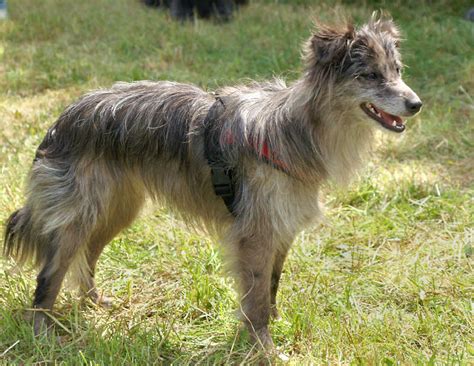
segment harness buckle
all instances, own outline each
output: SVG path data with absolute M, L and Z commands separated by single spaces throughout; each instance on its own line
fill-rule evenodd
M 223 198 L 234 199 L 234 186 L 232 176 L 232 170 L 221 166 L 211 166 L 211 178 L 215 193 L 219 196 Z

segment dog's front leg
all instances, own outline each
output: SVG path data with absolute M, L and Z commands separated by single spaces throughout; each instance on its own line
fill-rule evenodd
M 248 327 L 252 340 L 267 349 L 272 348 L 273 344 L 268 327 L 271 309 L 271 283 L 274 253 L 274 249 L 269 240 L 245 237 L 238 241 L 238 257 L 237 268 L 242 297 L 241 300 L 241 308 L 243 320 Z
M 275 254 L 272 271 L 271 280 L 271 316 L 275 319 L 280 319 L 279 313 L 277 307 L 276 300 L 279 284 L 284 263 L 288 252 L 288 246 L 283 246 L 275 252 Z

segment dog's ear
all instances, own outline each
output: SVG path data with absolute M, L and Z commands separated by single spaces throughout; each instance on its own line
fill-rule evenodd
M 381 33 L 385 33 L 391 36 L 394 41 L 396 46 L 399 47 L 401 39 L 401 34 L 399 29 L 395 23 L 390 15 L 386 12 L 380 12 L 374 11 L 372 15 L 368 25 L 374 32 Z
M 308 43 L 310 49 L 309 51 L 313 53 L 314 61 L 320 64 L 336 64 L 342 61 L 347 54 L 351 43 L 355 36 L 355 31 L 353 25 L 349 24 L 343 27 L 332 27 L 320 24 L 315 26 L 316 28 Z

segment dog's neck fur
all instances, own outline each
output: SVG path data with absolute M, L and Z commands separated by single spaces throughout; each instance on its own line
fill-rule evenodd
M 315 83 L 306 75 L 288 87 L 280 79 L 273 82 L 238 88 L 241 93 L 234 93 L 235 89 L 231 88 L 223 92 L 228 95 L 234 95 L 238 97 L 234 102 L 240 105 L 240 117 L 242 133 L 248 140 L 257 138 L 260 147 L 265 142 L 288 165 L 290 174 L 305 182 L 319 185 L 327 179 L 340 184 L 346 184 L 363 161 L 372 141 L 372 127 L 367 122 L 361 120 L 357 113 L 358 106 L 343 97 L 338 89 L 328 82 Z
M 306 75 L 289 87 L 291 97 L 307 95 L 306 100 L 301 100 L 302 104 L 294 103 L 292 113 L 294 122 L 300 120 L 306 126 L 311 127 L 307 130 L 313 134 L 313 141 L 322 155 L 316 157 L 325 167 L 328 179 L 339 184 L 346 184 L 362 164 L 370 148 L 373 137 L 373 127 L 361 118 L 359 106 L 350 99 L 344 96 L 344 92 L 336 86 L 329 80 L 320 80 L 317 85 Z

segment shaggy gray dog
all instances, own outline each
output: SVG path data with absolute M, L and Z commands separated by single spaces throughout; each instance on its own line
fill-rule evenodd
M 268 326 L 271 315 L 276 315 L 276 294 L 285 257 L 297 233 L 312 223 L 319 216 L 318 191 L 327 180 L 345 182 L 365 159 L 375 128 L 394 133 L 404 132 L 405 124 L 401 116 L 414 116 L 421 108 L 421 99 L 402 81 L 398 31 L 392 20 L 373 17 L 367 24 L 357 29 L 350 25 L 337 27 L 319 26 L 304 46 L 304 72 L 300 78 L 288 87 L 281 80 L 224 88 L 217 92 L 218 97 L 195 86 L 170 82 L 153 82 L 119 83 L 108 89 L 90 92 L 68 107 L 50 129 L 38 149 L 29 178 L 26 204 L 8 218 L 5 239 L 5 254 L 17 257 L 20 262 L 31 259 L 40 267 L 33 305 L 37 310 L 34 322 L 35 333 L 40 333 L 48 318 L 44 312 L 51 311 L 64 278 L 69 269 L 75 274 L 83 291 L 96 302 L 103 301 L 93 281 L 96 263 L 105 245 L 135 219 L 147 196 L 164 202 L 195 222 L 202 223 L 224 241 L 240 291 L 242 318 L 248 327 L 253 340 L 268 348 L 273 345 Z M 210 140 L 227 170 L 232 171 L 232 186 L 235 190 L 228 205 L 214 192 L 211 168 L 205 150 Z

